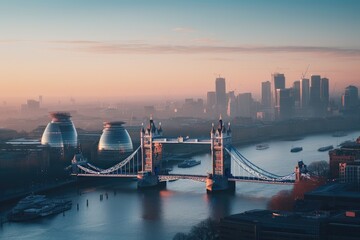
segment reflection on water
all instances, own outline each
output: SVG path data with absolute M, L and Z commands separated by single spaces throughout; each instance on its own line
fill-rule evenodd
M 161 210 L 162 199 L 165 195 L 166 190 L 160 190 L 155 189 L 151 190 L 145 190 L 139 191 L 138 195 L 141 202 L 142 210 L 142 218 L 146 220 L 157 220 L 161 219 L 162 209 Z
M 205 197 L 206 200 L 208 205 L 210 216 L 213 219 L 219 219 L 225 216 L 230 215 L 232 211 L 231 212 L 233 201 L 234 197 L 235 198 L 234 194 L 230 193 L 225 193 L 223 194 L 206 194 Z

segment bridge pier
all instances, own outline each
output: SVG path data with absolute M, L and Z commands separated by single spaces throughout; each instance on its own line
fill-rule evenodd
M 212 173 L 207 176 L 206 183 L 206 189 L 208 193 L 224 191 L 235 191 L 235 182 L 229 182 L 228 178 L 231 174 L 231 157 L 225 148 L 231 146 L 231 130 L 229 124 L 227 128 L 220 117 L 217 129 L 215 129 L 213 124 L 210 134 L 211 136 L 211 153 L 212 169 Z
M 166 187 L 166 182 L 160 182 L 158 176 L 150 172 L 147 172 L 143 173 L 139 173 L 137 176 L 137 185 L 138 189 L 157 188 L 161 188 Z
M 235 182 L 233 181 L 229 181 L 227 177 L 209 175 L 206 180 L 206 189 L 207 193 L 212 193 L 228 191 L 229 192 L 234 192 L 235 190 Z

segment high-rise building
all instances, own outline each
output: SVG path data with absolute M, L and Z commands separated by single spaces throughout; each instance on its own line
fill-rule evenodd
M 309 105 L 310 97 L 310 88 L 309 79 L 307 79 L 303 78 L 302 80 L 301 78 L 301 107 L 302 109 L 306 109 Z
M 301 104 L 300 101 L 301 103 L 301 94 L 300 96 L 301 90 L 300 85 L 300 81 L 295 81 L 293 84 L 293 89 L 292 87 L 293 94 L 292 92 L 294 103 L 296 108 L 300 108 Z
M 244 117 L 252 117 L 252 107 L 253 101 L 251 93 L 243 93 L 238 95 L 238 100 L 239 116 Z
M 218 113 L 222 114 L 226 114 L 227 110 L 227 104 L 226 87 L 225 78 L 218 77 L 220 78 L 216 78 L 216 106 Z
M 314 114 L 318 114 L 318 113 L 321 108 L 321 79 L 320 75 L 312 75 L 311 77 L 310 96 L 310 104 L 312 108 Z
M 236 99 L 235 92 L 233 91 L 229 91 L 227 95 L 228 100 L 227 115 L 231 117 L 233 117 L 237 116 L 238 112 L 238 104 Z
M 265 81 L 267 82 L 262 82 L 262 96 L 261 103 L 263 108 L 266 109 L 270 109 L 271 107 L 271 85 L 270 81 Z
M 327 108 L 329 104 L 329 79 L 327 78 L 322 78 L 321 81 L 321 101 L 324 109 L 328 109 Z
M 294 100 L 292 94 L 292 88 L 286 88 L 284 89 L 277 89 L 277 100 L 278 100 L 275 107 L 276 118 L 282 120 L 291 118 L 293 114 L 294 104 Z
M 359 103 L 358 88 L 354 86 L 351 85 L 347 87 L 346 86 L 344 95 L 342 97 L 342 105 L 345 110 L 348 110 L 353 108 L 356 107 Z
M 276 96 L 277 89 L 284 89 L 285 87 L 285 78 L 284 74 L 279 73 L 276 73 L 272 74 L 273 94 L 273 106 L 275 106 L 277 101 L 277 94 Z
M 207 110 L 213 110 L 215 108 L 216 104 L 216 93 L 214 91 L 211 91 L 207 92 L 207 99 L 206 106 Z

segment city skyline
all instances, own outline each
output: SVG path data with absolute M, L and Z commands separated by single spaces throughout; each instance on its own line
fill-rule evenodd
M 348 85 L 358 85 L 360 72 L 358 68 L 360 61 L 360 33 L 356 30 L 360 22 L 357 12 L 360 8 L 360 3 L 356 1 L 301 1 L 297 2 L 273 1 L 241 1 L 174 2 L 158 1 L 150 3 L 145 1 L 67 1 L 49 3 L 44 1 L 2 1 L 0 20 L 0 26 L 3 30 L 0 42 L 1 53 L 0 76 L 3 92 L 0 100 L 14 99 L 19 103 L 42 94 L 48 100 L 68 99 L 93 100 L 109 99 L 126 100 L 168 99 L 200 96 L 205 98 L 206 92 L 215 90 L 213 82 L 218 75 L 227 79 L 227 91 L 242 93 L 251 92 L 260 100 L 261 82 L 271 80 L 271 74 L 277 72 L 286 74 L 286 87 L 291 87 L 294 81 L 299 80 L 310 64 L 306 78 L 310 78 L 312 74 L 331 79 L 329 88 L 331 93 L 341 94 Z

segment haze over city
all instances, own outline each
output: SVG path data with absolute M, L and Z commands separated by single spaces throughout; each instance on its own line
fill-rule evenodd
M 0 39 L 0 75 L 2 92 L 0 100 L 18 104 L 39 95 L 45 95 L 47 101 L 58 101 L 72 97 L 80 101 L 111 99 L 118 100 L 162 100 L 189 97 L 205 97 L 206 92 L 214 89 L 214 78 L 220 75 L 226 78 L 228 90 L 239 92 L 251 92 L 259 99 L 261 82 L 269 80 L 274 72 L 285 73 L 289 87 L 294 80 L 299 80 L 309 65 L 308 75 L 317 74 L 330 79 L 330 92 L 341 94 L 346 86 L 359 83 L 360 45 L 360 33 L 357 29 L 360 21 L 358 13 L 360 5 L 357 1 L 183 1 L 179 2 L 154 1 L 1 1 L 0 16 L 0 27 L 2 31 Z

